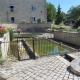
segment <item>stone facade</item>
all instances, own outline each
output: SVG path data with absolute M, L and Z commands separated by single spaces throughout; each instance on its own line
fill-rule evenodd
M 41 21 L 43 21 L 47 19 L 46 10 L 46 0 L 0 0 L 0 19 L 2 22 L 11 23 L 21 23 L 23 19 L 24 20 L 25 20 L 26 23 L 34 23 L 38 20 L 36 19 L 41 19 Z

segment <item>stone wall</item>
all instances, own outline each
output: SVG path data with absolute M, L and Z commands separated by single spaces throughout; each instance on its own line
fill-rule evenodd
M 46 7 L 46 0 L 0 0 L 0 19 L 2 22 L 13 23 L 11 21 L 11 17 L 14 17 L 14 23 L 21 23 L 22 20 L 25 20 L 26 23 L 31 23 L 32 22 L 32 18 L 35 17 L 34 21 L 35 20 L 36 23 L 37 19 L 41 19 L 43 22 L 43 20 L 47 20 Z M 13 6 L 14 8 L 12 12 L 10 6 Z
M 5 33 L 3 37 L 0 37 L 0 49 L 2 53 L 2 57 L 4 60 L 7 56 L 7 55 L 9 44 L 10 38 L 9 37 L 9 33 L 6 33 L 6 35 Z
M 56 39 L 70 43 L 76 45 L 80 46 L 80 33 L 74 33 L 66 32 L 58 31 L 54 31 L 54 39 Z
M 18 24 L 18 27 L 16 28 L 20 28 L 22 31 L 23 32 L 45 32 L 45 29 L 50 28 L 51 28 L 51 23 L 29 23 L 25 24 Z
M 2 25 L 6 27 L 8 26 L 14 28 L 14 30 L 20 29 L 22 32 L 45 32 L 45 29 L 50 28 L 51 28 L 51 24 L 53 23 L 49 22 L 51 23 L 30 23 L 20 24 L 22 23 L 18 24 L 13 24 L 15 23 L 11 24 L 3 23 Z

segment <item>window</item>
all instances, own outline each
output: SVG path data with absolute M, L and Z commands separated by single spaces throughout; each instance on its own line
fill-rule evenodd
M 10 6 L 10 11 L 13 12 L 14 12 L 14 6 Z
M 33 5 L 32 7 L 32 11 L 35 11 L 36 9 Z
M 31 22 L 35 22 L 35 17 L 31 17 Z
M 11 17 L 11 22 L 14 23 L 14 17 Z
M 41 12 L 42 14 L 42 11 Z

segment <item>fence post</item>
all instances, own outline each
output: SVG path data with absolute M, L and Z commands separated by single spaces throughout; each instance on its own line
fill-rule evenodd
M 33 47 L 33 51 L 35 54 L 34 43 L 34 39 L 32 41 Z
M 19 50 L 17 46 L 18 53 L 18 59 L 20 62 Z M 17 44 L 18 46 L 18 37 L 17 39 Z
M 33 48 L 34 60 L 36 58 L 35 55 L 35 51 L 34 44 L 35 46 L 34 42 L 34 38 L 32 38 L 32 42 Z

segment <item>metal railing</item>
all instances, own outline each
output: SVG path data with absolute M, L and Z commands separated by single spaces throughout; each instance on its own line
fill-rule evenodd
M 67 51 L 69 53 L 72 52 L 76 51 L 72 49 L 64 46 L 63 45 L 62 43 L 55 43 L 55 42 L 48 39 L 41 38 L 43 39 L 39 38 L 40 39 L 32 38 L 22 38 L 24 39 L 20 38 L 22 39 L 18 38 L 13 41 L 9 42 L 3 42 L 1 43 L 6 44 L 8 43 L 9 45 L 7 54 L 12 58 L 16 57 L 14 58 L 18 60 L 21 61 L 19 60 L 32 59 L 36 59 L 36 56 L 41 56 L 52 55 L 61 54 L 59 55 L 64 56 Z
M 20 60 L 29 59 L 29 57 L 25 48 L 24 47 L 22 42 L 21 39 L 16 39 L 16 40 L 8 42 L 2 42 L 1 45 L 5 45 L 3 48 L 4 52 L 5 50 L 6 49 L 4 48 L 8 48 L 7 53 L 7 58 L 13 61 L 15 60 L 19 60 L 20 62 Z M 8 43 L 8 46 L 6 47 L 6 46 Z
M 39 38 L 40 39 L 32 38 L 28 38 L 25 40 L 29 45 L 29 46 L 33 48 L 34 53 L 40 56 L 50 55 L 54 55 L 59 54 L 62 56 L 64 56 L 67 51 L 69 53 L 72 52 L 76 51 L 68 47 L 62 45 L 62 43 L 56 43 L 48 39 L 41 38 L 43 39 Z

